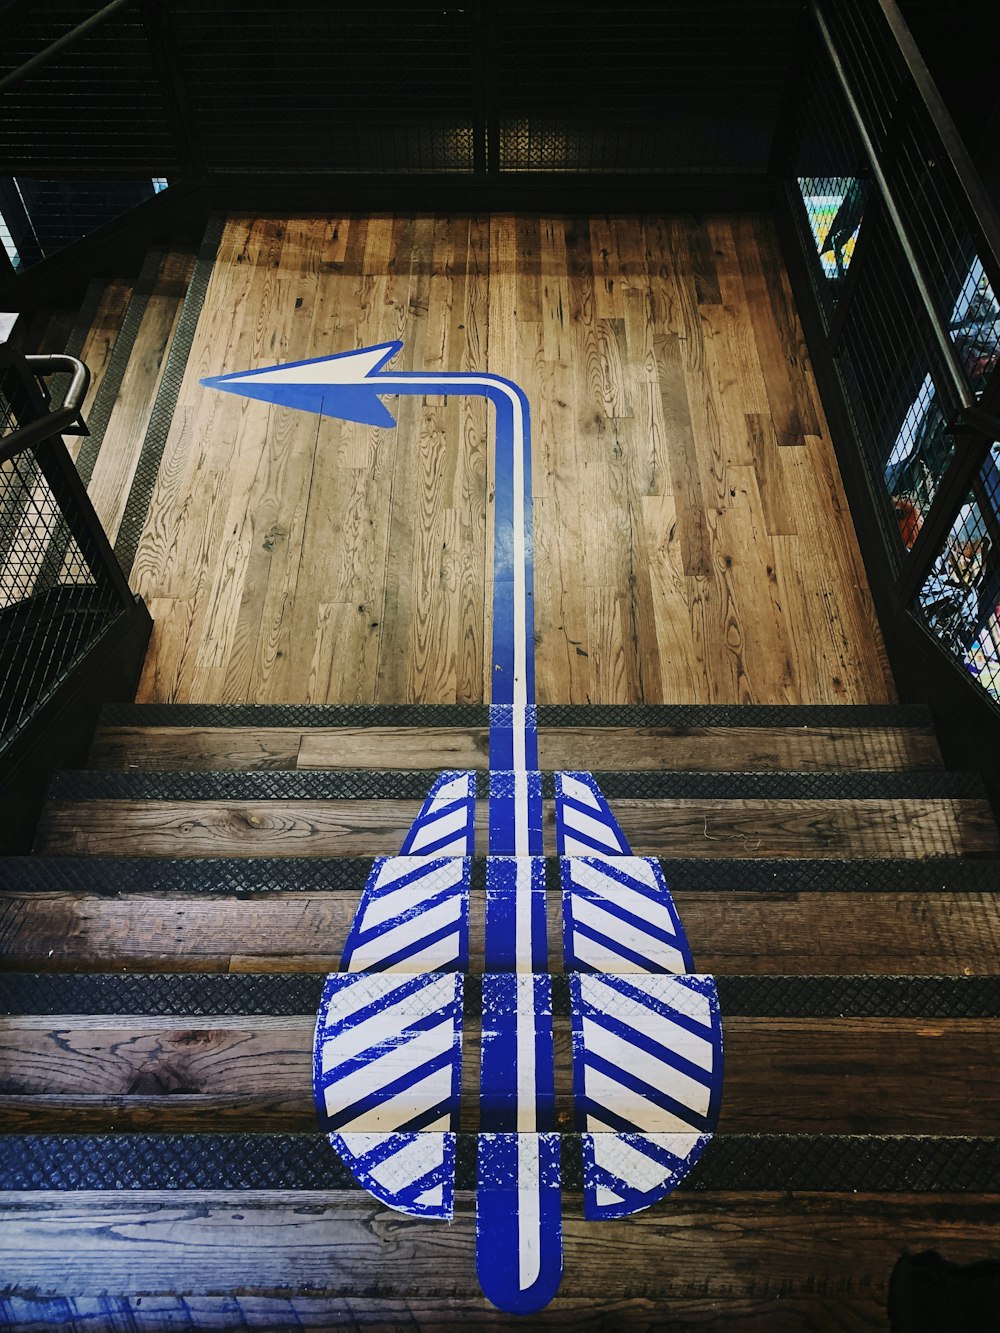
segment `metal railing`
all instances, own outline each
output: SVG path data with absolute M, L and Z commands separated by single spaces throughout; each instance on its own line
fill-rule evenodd
M 15 317 L 0 315 L 0 762 L 28 724 L 68 684 L 94 646 L 119 617 L 134 610 L 135 601 L 59 432 L 85 433 L 80 413 L 90 376 L 84 364 L 69 356 L 24 356 L 14 343 Z M 52 409 L 42 377 L 68 372 L 70 379 L 63 403 Z
M 959 694 L 974 680 L 987 700 L 1000 702 L 1000 443 L 1000 224 L 893 0 L 809 0 L 800 93 L 778 211 L 809 278 L 799 294 L 823 386 L 839 401 L 837 428 L 855 442 L 844 472 L 855 472 L 852 509 L 895 662 L 913 680 L 935 652 L 950 660 Z

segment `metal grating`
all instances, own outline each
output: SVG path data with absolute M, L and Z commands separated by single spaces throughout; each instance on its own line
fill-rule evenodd
M 896 566 L 913 545 L 953 457 L 956 443 L 947 428 L 957 408 L 936 374 L 937 354 L 929 322 L 922 316 L 917 292 L 896 236 L 884 212 L 872 221 L 863 262 L 845 317 L 836 366 Z
M 0 98 L 0 172 L 46 177 L 132 178 L 171 175 L 177 167 L 165 104 L 146 35 L 141 4 L 123 9 L 41 67 Z M 0 16 L 0 76 L 12 71 L 92 15 L 96 7 L 92 2 L 56 3 L 8 5 Z
M 80 657 L 120 612 L 121 603 L 112 585 L 99 573 L 101 567 L 83 529 L 74 536 L 53 487 L 53 474 L 44 445 L 0 464 L 0 744 L 8 743 L 28 717 L 45 702 Z M 0 379 L 0 440 L 18 426 L 38 415 L 29 402 L 19 366 L 10 364 Z
M 706 0 L 695 9 L 628 4 L 616 7 L 612 22 L 606 5 L 590 0 L 509 0 L 496 8 L 494 81 L 499 125 L 498 159 L 500 172 L 659 173 L 765 174 L 795 35 L 797 6 L 781 0 L 765 0 L 751 7 L 726 0 Z
M 793 143 L 790 154 L 795 191 L 805 211 L 805 227 L 799 215 L 799 232 L 815 294 L 828 327 L 852 260 L 871 192 L 869 165 L 840 88 L 827 61 L 820 60 L 817 36 L 812 34 L 808 67 L 811 75 L 796 117 Z
M 167 1134 L 8 1135 L 0 1136 L 0 1188 L 33 1191 L 234 1190 L 341 1191 L 358 1187 L 322 1134 L 234 1133 Z M 979 1195 L 1000 1193 L 1000 1140 L 990 1137 L 962 1137 L 775 1134 L 771 1135 L 720 1134 L 714 1137 L 697 1167 L 679 1187 L 684 1190 L 770 1191 L 803 1190 L 833 1193 L 955 1192 Z M 579 1135 L 560 1135 L 562 1183 L 567 1191 L 579 1191 L 582 1183 Z M 475 1189 L 477 1135 L 460 1133 L 457 1138 L 457 1188 Z
M 302 1016 L 315 1014 L 322 995 L 326 974 L 240 973 L 236 974 L 0 973 L 0 1013 L 15 1015 L 144 1015 L 184 1019 L 245 1015 Z M 944 1021 L 1000 1017 L 1000 977 L 829 976 L 822 975 L 776 976 L 725 975 L 716 977 L 725 1022 L 737 1017 L 828 1018 L 879 1017 L 914 1020 L 931 1018 Z M 482 975 L 469 975 L 464 980 L 464 1011 L 471 1018 L 482 1019 Z M 551 977 L 553 1012 L 563 1018 L 571 1014 L 570 979 L 565 973 Z
M 971 490 L 955 517 L 944 544 L 916 596 L 913 611 L 947 653 L 995 700 L 1000 702 L 1000 443 L 994 443 Z
M 473 7 L 449 7 L 417 0 L 407 4 L 376 2 L 327 6 L 293 3 L 276 8 L 265 0 L 251 0 L 241 6 L 238 24 L 227 0 L 176 0 L 171 9 L 192 117 L 209 170 L 220 173 L 321 173 L 325 171 L 403 173 L 468 172 L 473 171 L 474 65 Z

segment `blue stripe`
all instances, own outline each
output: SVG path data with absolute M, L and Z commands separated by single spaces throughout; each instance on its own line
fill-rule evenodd
M 386 866 L 397 860 L 401 859 L 401 855 L 379 857 L 373 864 L 373 874 L 369 877 L 371 882 L 366 884 L 364 908 L 368 906 L 370 901 L 379 901 L 397 890 L 409 887 L 423 879 L 438 873 L 444 868 L 459 860 L 465 860 L 469 858 L 443 857 L 431 860 L 424 860 L 422 856 L 416 865 L 402 875 L 382 884 L 376 882 Z M 462 882 L 460 877 L 450 888 L 458 889 Z
M 633 926 L 655 941 L 669 946 L 682 955 L 681 943 L 676 935 L 652 924 L 646 919 L 621 906 L 614 898 L 604 896 L 602 891 L 574 884 L 570 892 L 573 896 L 585 902 L 592 904 L 626 924 Z
M 625 997 L 640 1004 L 653 1012 L 671 1020 L 692 1033 L 712 1041 L 717 1034 L 718 1010 L 714 984 L 708 977 L 711 989 L 703 992 L 709 999 L 710 1016 L 708 1024 L 672 1006 L 668 1001 L 652 996 L 640 987 L 629 984 L 628 979 L 620 975 L 603 975 L 601 981 Z M 582 988 L 576 979 L 571 979 L 572 1002 L 574 1009 L 583 1007 Z M 673 980 L 684 986 L 694 978 L 674 974 Z
M 412 1039 L 449 1021 L 454 1022 L 457 1016 L 454 1005 L 447 1009 L 425 1015 L 407 1024 L 405 1028 L 389 1037 L 384 1037 L 364 1050 L 353 1055 L 320 1074 L 324 1089 L 356 1072 L 384 1054 L 390 1049 L 399 1049 Z
M 393 1099 L 420 1081 L 454 1064 L 456 1055 L 455 1046 L 456 1042 L 445 1051 L 425 1061 L 415 1069 L 406 1071 L 391 1082 L 373 1090 L 348 1106 L 333 1113 L 323 1109 L 324 1128 L 334 1131 Z M 453 1114 L 453 1097 L 449 1096 L 440 1103 L 439 1115 Z M 396 1128 L 417 1128 L 417 1119 L 424 1119 L 426 1123 L 432 1123 L 436 1117 L 427 1120 L 425 1116 L 414 1116 Z M 338 1074 L 324 1077 L 324 1089 L 338 1082 Z
M 622 847 L 617 849 L 607 844 L 600 843 L 594 838 L 589 835 L 574 828 L 568 830 L 564 823 L 557 816 L 557 854 L 561 857 L 568 857 L 579 856 L 577 852 L 570 853 L 566 851 L 566 840 L 568 836 L 578 844 L 585 846 L 595 853 L 602 853 L 607 857 L 629 855 L 628 843 L 623 843 Z
M 572 918 L 572 935 L 580 935 L 600 945 L 606 953 L 617 955 L 621 959 L 632 963 L 641 973 L 675 975 L 669 967 L 654 961 L 647 956 L 626 946 L 621 942 L 596 930 L 589 926 L 578 922 Z M 577 957 L 574 941 L 567 956 L 568 964 L 579 970 L 599 974 L 603 973 L 606 963 L 599 968 Z M 571 908 L 567 905 L 564 909 L 568 921 L 571 914 Z
M 604 1013 L 590 1006 L 584 1006 L 580 1018 L 585 1018 L 624 1040 L 637 1049 L 687 1075 L 710 1090 L 713 1084 L 713 1072 L 691 1061 L 679 1053 L 655 1040 L 611 1014 Z
M 388 996 L 380 996 L 367 1005 L 344 1017 L 335 1015 L 331 1024 L 326 1019 L 333 996 L 348 993 L 357 985 L 363 985 L 370 975 L 362 972 L 349 974 L 342 972 L 328 975 L 319 1009 L 322 1023 L 321 1035 L 329 1035 L 336 1032 L 345 1031 L 379 1013 L 385 1008 L 413 995 L 440 980 L 436 974 L 416 974 L 408 981 L 404 981 Z M 458 1002 L 449 996 L 448 1005 Z
M 709 1113 L 699 1113 L 684 1103 L 650 1084 L 633 1073 L 590 1051 L 586 1051 L 584 1057 L 586 1067 L 607 1076 L 652 1105 L 675 1116 L 694 1130 L 707 1131 L 715 1127 L 710 1119 L 711 1097 L 709 1097 Z M 644 1127 L 637 1124 L 636 1129 L 641 1131 Z
M 331 1145 L 347 1163 L 359 1184 L 377 1198 L 412 1214 L 450 1220 L 453 1213 L 455 1169 L 455 1132 L 440 1132 L 441 1160 L 438 1166 L 393 1191 L 373 1178 L 371 1171 L 415 1141 L 418 1131 L 388 1133 L 384 1141 L 368 1152 L 357 1157 L 350 1149 L 341 1134 L 335 1133 L 328 1135 Z M 420 1193 L 438 1186 L 442 1186 L 442 1200 L 440 1204 L 417 1203 Z M 425 1123 L 434 1123 L 432 1118 Z
M 364 970 L 368 973 L 388 971 L 432 945 L 440 942 L 453 935 L 458 936 L 455 952 L 455 958 L 445 963 L 435 964 L 434 973 L 462 972 L 467 970 L 468 950 L 468 933 L 460 920 L 448 924 L 404 946 L 393 953 L 380 958 L 366 961 Z
M 486 869 L 485 948 L 484 968 L 488 972 L 512 972 L 517 968 L 518 957 L 516 929 L 516 882 L 519 858 L 507 857 L 499 858 L 489 857 Z M 546 889 L 545 859 L 533 856 L 530 860 L 530 927 L 532 971 L 544 972 L 547 966 Z
M 656 881 L 655 887 L 634 875 L 621 861 L 587 857 L 568 858 L 567 869 L 571 875 L 576 861 L 595 870 L 606 877 L 666 908 L 672 918 L 677 934 L 683 934 L 683 929 L 668 885 L 657 860 L 649 857 L 633 858 L 649 867 Z M 570 882 L 576 884 L 575 880 L 571 878 Z
M 517 1099 L 519 1072 L 517 1031 L 518 1027 L 517 997 L 519 975 L 514 973 L 487 973 L 483 975 L 480 1095 L 481 1131 L 516 1132 L 518 1128 Z M 538 1131 L 552 1130 L 555 1125 L 555 1102 L 551 978 L 546 974 L 532 974 L 531 979 L 533 996 L 535 1085 L 534 1090 L 535 1121 Z
M 514 1134 L 480 1134 L 478 1143 L 476 1271 L 484 1294 L 499 1309 L 517 1315 L 530 1315 L 549 1303 L 557 1291 L 562 1275 L 562 1227 L 559 1179 L 559 1137 L 555 1134 L 537 1135 L 541 1173 L 537 1199 L 540 1228 L 539 1277 L 526 1290 L 520 1286 L 519 1255 L 518 1135 Z

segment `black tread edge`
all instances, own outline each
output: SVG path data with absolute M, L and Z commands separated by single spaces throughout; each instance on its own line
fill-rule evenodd
M 15 1191 L 107 1191 L 121 1194 L 136 1190 L 179 1191 L 191 1190 L 344 1191 L 359 1188 L 322 1134 L 133 1134 L 0 1135 L 0 1188 Z M 679 1189 L 695 1191 L 773 1191 L 1000 1194 L 1000 1137 L 753 1135 L 716 1135 Z M 561 1134 L 563 1188 L 578 1192 L 583 1184 L 579 1135 Z M 477 1134 L 459 1134 L 457 1146 L 457 1187 L 464 1190 L 475 1189 Z
M 107 281 L 102 277 L 91 281 L 88 285 L 66 344 L 65 349 L 66 354 L 77 358 L 81 356 L 86 340 L 97 314 Z
M 696 727 L 816 727 L 871 726 L 931 728 L 930 712 L 924 705 L 538 705 L 538 727 L 553 728 L 576 726 L 692 728 Z M 489 707 L 480 704 L 400 705 L 287 705 L 141 704 L 120 703 L 104 705 L 99 726 L 258 727 L 320 728 L 397 726 L 488 727 Z
M 49 800 L 231 801 L 377 799 L 424 800 L 441 769 L 374 770 L 318 769 L 184 770 L 142 770 L 71 770 L 55 774 L 48 790 Z M 987 799 L 981 777 L 976 773 L 938 770 L 894 771 L 720 772 L 627 770 L 592 772 L 607 799 L 668 800 L 701 799 L 763 800 Z M 553 799 L 555 777 L 549 772 L 543 774 L 543 798 Z M 477 796 L 485 799 L 488 789 L 488 773 L 476 773 Z
M 27 894 L 53 892 L 111 896 L 129 893 L 244 896 L 277 892 L 308 893 L 360 891 L 374 862 L 372 857 L 201 857 L 177 858 L 58 856 L 0 857 L 0 892 Z M 660 858 L 669 887 L 676 892 L 729 892 L 777 894 L 812 892 L 865 893 L 1000 893 L 1000 858 L 944 858 L 916 859 L 756 859 Z M 550 856 L 546 860 L 549 888 L 559 890 L 559 859 Z M 485 857 L 473 857 L 473 888 L 485 884 Z
M 196 258 L 181 312 L 167 356 L 114 547 L 115 552 L 127 576 L 131 571 L 154 489 L 201 311 L 225 225 L 224 215 L 214 215 L 209 218 Z
M 88 417 L 89 436 L 83 438 L 77 458 L 77 467 L 85 486 L 91 480 L 110 420 L 157 275 L 165 254 L 163 248 L 152 248 L 145 256 L 142 267 L 132 291 L 106 370 Z
M 325 973 L 281 974 L 262 972 L 230 974 L 0 973 L 0 1012 L 9 1015 L 76 1015 L 109 1014 L 190 1019 L 235 1016 L 281 1017 L 312 1016 L 319 1006 Z M 952 976 L 808 975 L 784 976 L 715 975 L 724 1020 L 739 1017 L 830 1019 L 864 1017 L 947 1020 L 1000 1018 L 1000 976 Z M 566 974 L 553 975 L 553 1011 L 562 1016 L 570 1013 L 569 983 Z M 481 976 L 471 975 L 465 978 L 464 995 L 467 1014 L 481 1013 Z

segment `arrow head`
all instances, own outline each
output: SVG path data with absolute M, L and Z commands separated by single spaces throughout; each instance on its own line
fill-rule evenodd
M 335 418 L 376 426 L 394 428 L 395 420 L 379 398 L 379 392 L 392 392 L 390 384 L 380 385 L 378 371 L 402 349 L 402 342 L 393 341 L 344 353 L 260 369 L 204 378 L 200 381 L 203 386 Z

